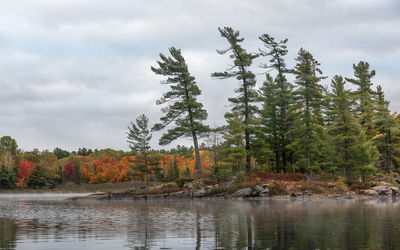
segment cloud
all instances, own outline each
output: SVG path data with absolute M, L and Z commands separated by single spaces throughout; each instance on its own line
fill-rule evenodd
M 372 1 L 350 0 L 331 1 L 327 0 L 273 1 L 208 0 L 200 1 L 181 0 L 165 1 L 153 1 L 123 0 L 111 3 L 107 0 L 48 0 L 30 1 L 16 0 L 0 2 L 0 114 L 1 120 L 0 135 L 8 134 L 16 138 L 20 146 L 27 150 L 35 148 L 50 149 L 61 147 L 71 150 L 81 147 L 127 149 L 125 134 L 129 123 L 142 113 L 149 114 L 151 123 L 155 123 L 161 115 L 160 108 L 155 102 L 168 88 L 158 83 L 162 78 L 150 72 L 150 66 L 155 65 L 159 53 L 168 54 L 168 47 L 174 46 L 181 48 L 191 71 L 203 93 L 199 98 L 209 112 L 209 125 L 224 123 L 223 114 L 229 109 L 227 99 L 238 85 L 234 79 L 216 80 L 210 77 L 211 72 L 224 70 L 231 64 L 228 55 L 218 55 L 215 50 L 226 48 L 228 44 L 219 36 L 217 26 L 231 26 L 239 30 L 245 39 L 244 46 L 250 51 L 257 51 L 261 44 L 257 37 L 266 32 L 278 38 L 289 38 L 287 64 L 292 67 L 298 50 L 302 47 L 310 51 L 321 64 L 324 74 L 330 77 L 336 74 L 352 76 L 352 64 L 362 60 L 368 61 L 377 72 L 374 82 L 383 86 L 394 110 L 400 110 L 400 100 L 396 90 L 400 77 L 398 70 L 400 54 L 400 29 L 400 4 L 393 0 Z M 262 69 L 255 68 L 260 85 L 263 79 Z M 161 133 L 156 133 L 152 144 L 155 148 Z M 190 139 L 183 139 L 175 143 L 190 144 Z

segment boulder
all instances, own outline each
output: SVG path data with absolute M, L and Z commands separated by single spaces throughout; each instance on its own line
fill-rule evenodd
M 252 187 L 252 191 L 258 195 L 259 194 L 263 191 L 266 190 L 262 187 L 257 185 L 258 186 Z
M 202 196 L 206 195 L 207 192 L 203 189 L 198 189 L 200 190 L 196 190 L 193 192 L 193 196 L 196 197 L 204 197 Z
M 387 196 L 392 195 L 392 191 L 390 187 L 384 186 L 376 186 L 371 189 L 375 190 L 379 195 L 383 196 Z
M 269 196 L 269 192 L 268 188 L 263 188 L 263 189 L 259 194 L 260 197 L 268 197 Z
M 189 183 L 185 183 L 184 186 L 186 188 L 191 188 L 189 189 L 193 188 L 193 182 L 187 182 Z
M 251 197 L 253 192 L 251 188 L 243 188 L 238 190 L 232 194 L 232 197 Z
M 366 190 L 362 190 L 361 193 L 362 195 L 371 196 L 377 196 L 379 195 L 378 192 L 372 189 L 368 189 Z
M 396 187 L 390 187 L 390 188 L 392 192 L 392 196 L 396 196 L 400 194 L 400 189 Z
M 266 197 L 264 196 L 269 196 L 269 191 L 261 186 L 257 186 L 259 185 L 250 188 L 246 188 L 240 189 L 233 193 L 232 196 L 235 197 L 257 197 L 261 196 Z

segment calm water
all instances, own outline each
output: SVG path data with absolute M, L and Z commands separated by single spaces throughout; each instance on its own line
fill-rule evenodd
M 331 200 L 297 201 L 190 201 L 159 201 L 99 202 L 93 201 L 79 202 L 65 201 L 66 195 L 0 195 L 0 249 L 149 249 L 169 248 L 174 249 L 295 249 L 400 249 L 400 203 L 392 200 L 383 202 L 375 201 L 343 201 Z

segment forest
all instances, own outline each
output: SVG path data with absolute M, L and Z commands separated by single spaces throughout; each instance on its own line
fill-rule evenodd
M 190 72 L 181 50 L 174 47 L 169 48 L 169 55 L 160 54 L 157 66 L 151 67 L 151 71 L 163 78 L 162 84 L 170 87 L 156 102 L 164 115 L 150 127 L 149 118 L 144 114 L 132 121 L 127 128 L 127 142 L 131 151 L 120 151 L 109 149 L 95 150 L 83 148 L 72 152 L 58 148 L 52 151 L 44 150 L 22 151 L 13 137 L 3 136 L 0 140 L 0 189 L 29 188 L 53 188 L 66 182 L 83 183 L 112 183 L 136 180 L 148 182 L 182 181 L 208 175 L 220 180 L 236 175 L 252 173 L 304 174 L 309 181 L 317 176 L 333 180 L 343 179 L 348 183 L 359 181 L 364 182 L 374 176 L 397 175 L 400 168 L 400 115 L 390 111 L 389 104 L 380 85 L 373 84 L 376 71 L 366 61 L 354 62 L 352 76 L 335 75 L 331 80 L 324 76 L 320 63 L 308 50 L 300 48 L 291 68 L 287 66 L 288 39 L 276 39 L 268 33 L 259 36 L 260 49 L 249 53 L 243 45 L 244 39 L 236 29 L 221 26 L 219 33 L 226 43 L 226 48 L 218 48 L 217 53 L 231 61 L 228 68 L 215 70 L 209 77 L 231 82 L 235 95 L 228 99 L 231 110 L 225 114 L 226 125 L 211 128 L 207 123 L 207 111 L 198 99 L 202 92 L 195 78 Z M 166 150 L 155 150 L 150 147 L 153 131 L 163 131 L 159 145 L 168 145 L 179 138 L 188 137 L 193 140 L 193 146 L 180 146 Z M 257 82 L 259 72 L 263 72 L 263 82 Z

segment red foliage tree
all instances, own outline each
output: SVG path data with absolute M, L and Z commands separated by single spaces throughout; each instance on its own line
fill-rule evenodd
M 71 181 L 73 178 L 75 174 L 75 170 L 74 165 L 72 162 L 69 162 L 64 165 L 64 174 L 67 179 L 67 180 Z
M 27 177 L 28 177 L 30 173 L 30 169 L 35 165 L 32 162 L 21 160 L 19 164 L 18 174 L 17 179 L 17 184 L 15 184 L 19 187 L 24 187 L 26 184 Z

